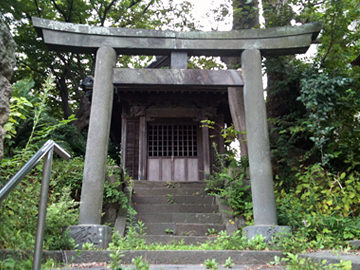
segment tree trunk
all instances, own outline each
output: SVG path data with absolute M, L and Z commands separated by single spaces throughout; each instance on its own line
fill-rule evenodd
M 74 121 L 73 120 L 72 124 L 75 125 L 80 132 L 86 127 L 87 127 L 89 123 L 90 115 L 91 104 L 88 99 L 84 96 L 83 95 L 80 99 L 79 108 L 75 116 L 78 119 Z
M 72 111 L 69 105 L 69 96 L 68 87 L 65 81 L 65 77 L 63 75 L 62 77 L 58 79 L 57 84 L 60 94 L 62 103 L 62 107 L 64 114 L 64 118 L 66 119 L 72 115 Z
M 4 152 L 3 148 L 3 144 L 5 137 L 5 132 L 4 125 L 8 122 L 10 111 L 10 107 L 9 102 L 12 95 L 11 89 L 11 85 L 9 81 L 11 79 L 15 65 L 15 53 L 16 45 L 13 39 L 7 26 L 0 17 L 0 74 L 0 162 L 3 157 Z

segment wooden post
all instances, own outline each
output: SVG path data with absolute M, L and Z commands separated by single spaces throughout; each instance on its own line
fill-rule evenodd
M 125 171 L 126 157 L 126 151 L 127 135 L 126 137 L 127 131 L 127 119 L 123 114 L 122 116 L 122 120 L 121 137 L 121 161 L 123 168 L 124 172 Z M 121 113 L 124 114 L 124 113 L 125 112 Z
M 242 156 L 247 156 L 248 154 L 247 138 L 246 134 L 242 134 L 246 131 L 245 108 L 244 101 L 243 87 L 228 87 L 228 93 L 229 105 L 231 114 L 235 129 L 241 132 L 238 137 L 240 144 L 241 157 Z
M 147 150 L 147 136 L 146 117 L 144 116 L 140 116 L 139 123 L 140 127 L 139 128 L 139 176 L 139 180 L 145 180 L 147 177 Z
M 202 126 L 202 143 L 203 153 L 204 171 L 204 179 L 208 179 L 211 172 L 210 163 L 210 155 L 209 136 L 209 131 L 208 127 L 204 126 L 203 128 Z

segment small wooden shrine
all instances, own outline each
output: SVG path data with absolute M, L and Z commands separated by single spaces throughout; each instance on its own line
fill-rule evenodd
M 115 93 L 111 129 L 111 138 L 121 145 L 122 161 L 130 177 L 134 179 L 156 181 L 196 181 L 203 180 L 210 173 L 215 161 L 215 146 L 220 154 L 224 152 L 224 143 L 220 132 L 225 122 L 230 125 L 231 121 L 227 93 L 227 88 L 223 86 L 208 87 L 198 86 L 124 86 L 115 87 Z M 151 64 L 148 68 L 157 68 L 164 65 L 164 58 L 170 59 L 170 57 L 162 57 L 157 61 Z M 200 121 L 209 120 L 215 123 L 210 129 Z

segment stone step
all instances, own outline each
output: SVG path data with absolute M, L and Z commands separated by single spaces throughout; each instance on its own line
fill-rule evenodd
M 145 231 L 147 235 L 175 235 L 175 223 L 146 223 L 145 226 Z
M 281 251 L 258 251 L 226 250 L 223 251 L 219 250 L 166 250 L 159 251 L 149 250 L 125 250 L 121 252 L 124 254 L 121 264 L 131 264 L 132 260 L 142 256 L 143 260 L 153 264 L 177 264 L 177 265 L 190 263 L 195 264 L 203 264 L 206 259 L 215 259 L 219 264 L 224 264 L 226 259 L 231 258 L 235 264 L 263 264 L 274 260 L 274 255 L 281 258 L 285 257 Z M 99 251 L 91 251 L 83 250 L 80 254 L 77 250 L 69 251 L 61 251 L 47 252 L 45 256 L 54 258 L 57 261 L 62 261 L 66 258 L 74 258 L 72 263 L 109 262 L 113 260 L 110 256 L 113 252 L 105 250 Z
M 180 188 L 174 189 L 176 188 L 169 188 L 163 187 L 161 188 L 135 188 L 134 195 L 165 195 L 169 194 L 176 195 L 207 195 L 205 191 L 206 190 L 194 188 Z
M 196 204 L 150 204 L 148 205 L 144 204 L 141 204 L 137 205 L 133 205 L 133 207 L 139 214 L 160 213 L 217 213 L 219 208 L 218 205 Z
M 219 231 L 225 230 L 225 226 L 221 224 L 211 224 L 183 223 L 176 223 L 175 230 L 175 235 L 196 236 L 206 236 L 207 233 L 209 233 L 209 230 L 214 230 L 217 232 L 221 232 Z
M 182 243 L 186 245 L 196 245 L 208 242 L 213 241 L 217 238 L 216 237 L 200 236 L 189 236 L 169 235 L 146 235 L 142 237 L 146 242 L 147 244 L 160 243 L 165 244 L 163 245 L 177 243 Z
M 192 188 L 205 189 L 206 185 L 207 184 L 203 181 L 197 181 L 177 182 L 156 181 L 140 180 L 136 180 L 135 179 L 134 184 L 135 189 L 138 188 L 146 188 L 163 187 L 171 189 L 172 188 Z
M 203 224 L 181 223 L 146 223 L 145 226 L 146 227 L 145 231 L 147 235 L 169 235 L 192 236 L 205 236 L 210 230 L 214 229 L 218 232 L 225 229 L 224 225 L 214 224 Z
M 145 223 L 153 223 L 157 222 L 162 223 L 171 223 L 169 222 L 178 223 L 212 223 L 212 224 L 216 223 L 221 224 L 222 222 L 222 215 L 219 213 L 159 213 L 161 214 L 156 213 L 152 214 L 142 213 L 138 215 L 138 219 L 144 222 Z
M 204 264 L 192 264 L 186 263 L 188 264 L 149 264 L 149 270 L 204 270 Z M 279 270 L 283 268 L 279 266 L 270 267 L 269 264 L 263 263 L 265 264 L 236 264 L 231 267 L 231 269 L 238 270 L 260 269 L 273 270 Z M 93 270 L 113 270 L 107 266 L 99 267 L 84 267 L 82 263 L 81 268 L 75 267 L 57 268 L 53 268 L 50 270 L 84 270 L 84 268 L 90 268 Z M 132 264 L 121 264 L 124 268 L 121 269 L 135 270 L 138 269 Z M 216 269 L 220 270 L 228 270 L 229 268 L 222 266 L 220 262 Z M 75 265 L 77 264 L 72 264 Z
M 140 195 L 136 193 L 135 193 L 132 198 L 133 203 L 136 204 L 215 204 L 215 200 L 214 196 L 204 195 L 177 195 L 169 194 L 169 196 L 165 195 Z

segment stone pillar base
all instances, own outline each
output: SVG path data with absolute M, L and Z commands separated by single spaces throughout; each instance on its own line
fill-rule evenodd
M 292 228 L 289 226 L 284 226 L 272 225 L 274 226 L 266 225 L 254 225 L 252 226 L 248 226 L 243 228 L 243 235 L 250 239 L 255 238 L 257 234 L 258 235 L 265 237 L 265 241 L 268 245 L 269 244 L 271 243 L 274 236 L 279 235 L 283 237 L 288 233 L 292 231 Z
M 71 225 L 73 226 L 68 226 L 69 230 L 70 237 L 74 239 L 76 244 L 78 245 L 78 249 L 82 249 L 82 245 L 85 243 L 93 243 L 95 248 L 102 249 L 107 249 L 112 238 L 112 231 L 109 226 L 101 225 Z

